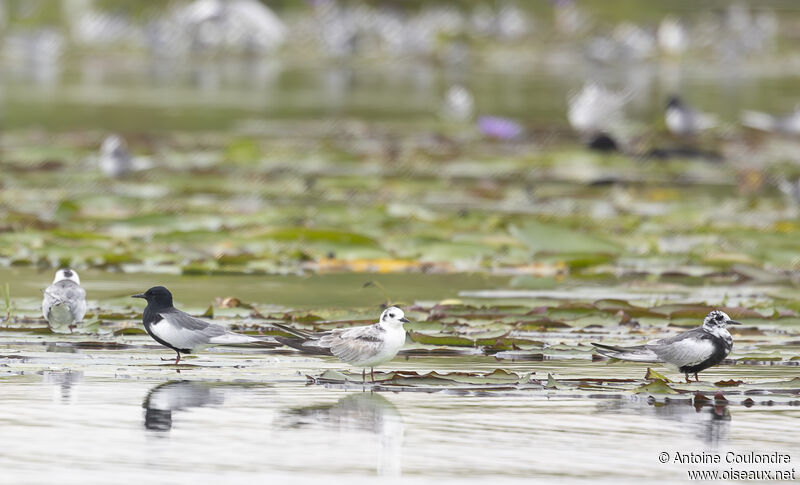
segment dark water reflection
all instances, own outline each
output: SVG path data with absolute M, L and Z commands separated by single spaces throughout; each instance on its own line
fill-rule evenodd
M 605 414 L 650 416 L 670 423 L 664 423 L 674 429 L 676 433 L 686 436 L 693 436 L 698 440 L 715 449 L 724 446 L 728 440 L 732 419 L 732 415 L 727 405 L 716 405 L 712 403 L 696 406 L 687 400 L 657 402 L 650 400 L 616 400 L 601 402 L 597 408 L 597 414 Z
M 173 420 L 173 411 L 180 411 L 203 406 L 219 406 L 223 404 L 225 389 L 208 383 L 189 381 L 170 381 L 156 386 L 149 390 L 142 405 L 145 409 L 145 418 L 144 425 L 146 429 L 156 431 L 168 431 L 172 428 Z

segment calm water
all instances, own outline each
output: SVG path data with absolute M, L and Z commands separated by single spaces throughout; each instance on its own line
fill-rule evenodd
M 80 272 L 83 287 L 87 290 L 90 308 L 94 305 L 106 308 L 109 304 L 135 306 L 129 295 L 141 292 L 152 286 L 161 285 L 168 287 L 173 292 L 177 306 L 205 307 L 217 297 L 236 297 L 243 301 L 294 308 L 338 308 L 382 304 L 384 296 L 380 289 L 372 287 L 364 288 L 365 283 L 374 281 L 386 288 L 391 299 L 396 302 L 412 302 L 421 295 L 430 300 L 438 300 L 456 296 L 461 290 L 475 290 L 506 284 L 510 278 L 473 274 L 438 274 L 426 275 L 417 273 L 375 274 L 343 273 L 300 276 L 295 275 L 221 276 L 187 276 L 163 274 L 114 273 L 88 269 Z M 19 307 L 35 309 L 40 306 L 41 291 L 52 279 L 50 268 L 43 273 L 32 268 L 0 268 L 0 283 L 13 282 L 12 296 Z
M 307 385 L 305 376 L 341 367 L 336 361 L 241 349 L 212 350 L 188 361 L 195 366 L 178 371 L 158 359 L 170 355 L 140 335 L 124 340 L 133 347 L 122 350 L 84 350 L 53 353 L 29 336 L 13 333 L 2 338 L 0 353 L 3 392 L 0 396 L 0 465 L 6 483 L 139 483 L 207 483 L 221 478 L 237 484 L 267 478 L 295 481 L 322 480 L 331 483 L 364 483 L 378 477 L 389 483 L 403 479 L 479 482 L 488 479 L 518 480 L 567 478 L 615 482 L 648 479 L 684 480 L 686 470 L 703 467 L 659 463 L 659 452 L 747 451 L 791 453 L 794 461 L 800 459 L 795 429 L 800 410 L 786 401 L 749 408 L 736 404 L 726 407 L 706 407 L 697 412 L 687 401 L 655 405 L 629 392 L 594 394 L 584 391 L 513 390 L 489 392 L 366 392 Z M 490 370 L 498 367 L 543 376 L 556 371 L 560 377 L 575 377 L 609 370 L 599 363 L 579 362 L 498 363 L 492 358 L 421 358 L 397 359 L 384 368 L 425 371 Z M 746 365 L 709 370 L 707 379 L 745 377 L 748 372 Z M 635 364 L 614 368 L 620 377 L 640 377 L 643 369 Z M 61 341 L 79 341 L 82 337 L 66 335 Z M 753 464 L 739 469 L 759 469 Z
M 535 61 L 526 58 L 514 63 L 513 69 L 476 65 L 455 70 L 441 69 L 424 62 L 373 63 L 366 65 L 318 62 L 300 63 L 278 58 L 264 60 L 236 59 L 178 63 L 162 59 L 132 58 L 121 64 L 116 58 L 88 55 L 79 62 L 59 61 L 53 77 L 41 81 L 35 72 L 11 69 L 0 77 L 0 104 L 6 129 L 44 128 L 56 131 L 113 130 L 125 133 L 242 128 L 242 121 L 309 120 L 339 122 L 346 120 L 400 121 L 435 128 L 447 89 L 454 84 L 465 84 L 474 95 L 476 113 L 507 116 L 547 129 L 566 128 L 566 101 L 588 78 L 617 88 L 628 87 L 635 93 L 628 109 L 631 119 L 645 127 L 660 121 L 665 98 L 672 93 L 681 93 L 700 107 L 736 124 L 743 109 L 785 112 L 800 98 L 796 66 L 767 58 L 757 62 L 695 62 L 682 65 L 668 60 L 625 66 L 599 66 L 585 60 L 579 53 L 567 50 L 546 55 Z

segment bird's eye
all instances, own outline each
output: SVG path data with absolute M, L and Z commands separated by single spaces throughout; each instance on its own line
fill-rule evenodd
M 721 315 L 717 315 L 714 320 L 721 321 L 723 320 L 723 316 Z
M 395 318 L 395 315 L 392 313 L 390 313 L 389 316 L 391 318 Z

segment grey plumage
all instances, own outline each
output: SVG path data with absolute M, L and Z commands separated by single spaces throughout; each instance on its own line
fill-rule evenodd
M 699 363 L 709 358 L 714 351 L 713 346 L 706 337 L 706 332 L 703 327 L 698 327 L 669 338 L 661 339 L 647 345 L 659 358 L 661 361 L 670 363 L 679 367 Z
M 70 331 L 76 325 L 82 322 L 86 312 L 86 292 L 80 285 L 80 281 L 75 270 L 63 269 L 57 272 L 54 282 L 43 291 L 42 312 L 44 317 L 53 331 L 58 332 Z
M 337 329 L 319 338 L 319 342 L 321 346 L 330 348 L 332 354 L 345 362 L 351 362 L 356 363 L 371 357 L 381 352 L 386 343 L 383 337 L 385 330 L 378 324 L 369 325 L 369 326 L 346 329 Z

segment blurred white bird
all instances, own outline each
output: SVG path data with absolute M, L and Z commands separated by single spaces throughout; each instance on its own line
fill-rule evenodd
M 716 126 L 717 122 L 716 118 L 712 115 L 701 112 L 687 105 L 678 96 L 669 96 L 665 110 L 665 120 L 668 130 L 675 135 L 680 136 L 691 136 Z
M 653 56 L 656 51 L 656 40 L 654 35 L 647 30 L 635 24 L 628 22 L 624 22 L 616 27 L 613 33 L 613 37 L 620 49 L 623 60 L 641 60 Z
M 177 8 L 176 18 L 184 26 L 184 33 L 193 37 L 193 45 L 198 48 L 225 46 L 259 52 L 270 52 L 280 46 L 285 41 L 288 29 L 272 10 L 263 3 L 256 0 L 196 0 L 188 5 Z
M 471 93 L 464 87 L 460 85 L 453 85 L 447 92 L 442 110 L 442 115 L 449 120 L 460 122 L 466 122 L 473 118 L 474 110 L 474 99 Z
M 59 333 L 71 332 L 76 325 L 82 322 L 86 312 L 86 292 L 80 285 L 80 279 L 76 271 L 69 269 L 58 269 L 52 284 L 43 291 L 42 312 L 52 331 Z
M 741 121 L 744 126 L 762 131 L 773 132 L 796 135 L 800 133 L 800 105 L 798 105 L 794 112 L 781 116 L 773 115 L 761 112 L 746 110 L 741 113 Z
M 115 178 L 123 176 L 132 170 L 132 158 L 128 150 L 127 145 L 123 138 L 115 134 L 111 134 L 104 139 L 100 148 L 99 165 L 100 169 L 106 176 Z
M 612 92 L 593 82 L 587 82 L 580 92 L 572 95 L 568 100 L 568 120 L 573 129 L 583 134 L 590 134 L 608 131 L 610 126 L 620 121 L 622 117 L 622 110 L 632 94 L 628 91 L 622 92 Z
M 664 53 L 677 56 L 685 52 L 689 45 L 689 35 L 687 30 L 681 21 L 674 17 L 668 16 L 663 19 L 659 26 L 657 33 L 657 37 L 659 46 Z
M 781 176 L 777 181 L 777 185 L 781 192 L 788 198 L 790 203 L 800 207 L 800 178 L 795 177 L 791 178 Z

